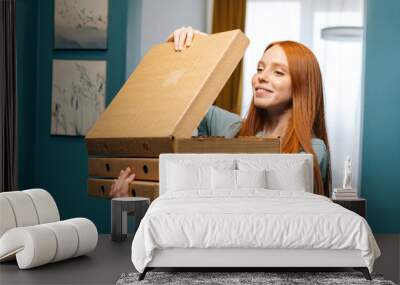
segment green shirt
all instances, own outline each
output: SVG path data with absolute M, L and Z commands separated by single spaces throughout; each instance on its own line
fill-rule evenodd
M 223 136 L 227 138 L 233 138 L 240 131 L 242 124 L 242 119 L 239 115 L 232 113 L 220 108 L 215 106 L 211 106 L 208 111 L 206 115 L 203 119 L 198 127 L 198 136 Z M 325 181 L 328 163 L 328 156 L 326 148 L 324 141 L 318 138 L 312 138 L 311 142 L 319 164 L 322 178 Z M 263 136 L 263 132 L 260 132 L 255 135 L 258 136 Z M 303 150 L 299 153 L 305 153 Z

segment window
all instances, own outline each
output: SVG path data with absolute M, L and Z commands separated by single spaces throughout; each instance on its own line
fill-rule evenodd
M 321 69 L 324 83 L 325 107 L 328 135 L 330 144 L 333 179 L 333 187 L 341 187 L 343 176 L 344 161 L 347 155 L 352 159 L 353 188 L 359 189 L 360 181 L 361 127 L 361 116 L 362 92 L 361 88 L 362 76 L 363 33 L 362 29 L 364 17 L 364 0 L 358 0 L 348 1 L 344 0 L 247 0 L 246 29 L 245 33 L 250 39 L 250 45 L 246 52 L 244 60 L 242 117 L 245 116 L 252 98 L 251 78 L 256 69 L 256 65 L 261 56 L 264 49 L 271 41 L 292 40 L 303 43 L 311 49 L 318 59 Z

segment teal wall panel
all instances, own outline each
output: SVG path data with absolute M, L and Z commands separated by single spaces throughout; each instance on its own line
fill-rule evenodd
M 16 12 L 17 10 L 16 20 L 17 72 L 17 90 L 18 112 L 18 166 L 19 170 L 18 177 L 19 189 L 29 188 L 34 186 L 34 165 L 35 121 L 36 76 L 37 30 L 37 2 L 33 0 L 18 0 L 16 3 Z
M 367 13 L 365 59 L 365 79 L 363 143 L 362 184 L 361 194 L 367 199 L 367 219 L 375 233 L 400 233 L 400 186 L 397 180 L 400 176 L 400 113 L 399 109 L 400 103 L 400 48 L 400 1 L 396 0 L 368 0 Z

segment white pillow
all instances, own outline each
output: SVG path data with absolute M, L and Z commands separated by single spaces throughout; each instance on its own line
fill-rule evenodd
M 239 170 L 221 169 L 217 169 L 213 168 L 211 172 L 212 173 L 211 178 L 212 184 L 211 188 L 214 190 L 237 190 L 243 188 L 266 188 L 266 173 L 265 169 L 261 170 Z
M 180 160 L 182 161 L 169 162 L 167 172 L 167 191 L 174 191 L 197 190 L 211 190 L 212 187 L 211 182 L 211 169 L 224 169 L 226 170 L 235 168 L 235 161 L 211 161 L 210 164 L 196 164 L 186 160 Z
M 237 178 L 237 187 L 240 188 L 267 188 L 267 178 L 266 173 L 267 173 L 265 169 L 261 169 L 263 170 L 236 170 Z
M 211 189 L 214 190 L 219 190 L 223 189 L 228 190 L 236 190 L 237 186 L 236 177 L 236 170 L 228 169 L 220 169 L 212 168 L 211 173 L 211 180 L 212 184 Z
M 264 161 L 260 160 L 248 161 L 238 161 L 238 166 L 239 170 L 246 170 L 251 171 L 259 169 L 266 169 L 266 188 L 273 190 L 285 190 L 302 191 L 306 191 L 308 183 L 307 166 L 305 160 L 295 160 L 289 159 L 285 160 L 281 159 L 282 160 L 271 160 L 271 162 Z
M 168 174 L 167 186 L 168 190 L 175 191 L 181 191 L 199 189 L 210 189 L 211 186 L 210 179 L 211 172 L 210 174 L 211 167 L 190 166 L 179 164 L 174 163 L 170 163 L 168 167 Z
M 267 171 L 267 181 L 268 181 L 267 185 L 269 189 L 276 190 L 285 190 L 302 191 L 306 191 L 307 180 L 306 171 L 306 167 L 305 162 L 300 162 L 302 163 L 297 163 L 293 164 L 290 170 L 271 169 Z

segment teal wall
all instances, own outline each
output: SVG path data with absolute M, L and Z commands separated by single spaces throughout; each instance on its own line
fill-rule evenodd
M 368 201 L 368 221 L 375 233 L 400 233 L 400 185 L 398 180 L 400 176 L 400 61 L 400 1 L 396 0 L 367 0 L 367 25 L 365 63 L 365 84 L 364 113 L 363 146 L 362 181 L 362 194 Z
M 28 0 L 18 0 L 16 3 L 16 25 L 17 35 L 16 39 L 17 53 L 17 83 L 18 105 L 18 128 L 19 138 L 18 147 L 19 151 L 18 156 L 19 174 L 19 187 L 23 189 L 34 185 L 34 159 L 35 117 L 36 78 L 37 26 L 37 6 L 36 1 Z
M 20 189 L 32 187 L 38 187 L 46 189 L 53 195 L 59 208 L 62 219 L 81 216 L 89 218 L 97 225 L 99 232 L 110 232 L 110 208 L 109 201 L 88 196 L 86 187 L 88 174 L 87 164 L 88 158 L 83 137 L 50 136 L 51 116 L 52 59 L 98 59 L 107 60 L 106 105 L 110 102 L 126 80 L 127 72 L 133 69 L 140 56 L 139 43 L 139 33 L 137 28 L 128 26 L 128 16 L 135 18 L 140 14 L 140 1 L 128 0 L 109 1 L 109 16 L 108 49 L 104 51 L 67 51 L 53 50 L 53 22 L 54 0 L 27 1 L 17 0 L 17 36 L 19 53 L 17 58 L 19 70 L 18 75 L 18 86 L 20 129 L 20 167 L 19 171 L 20 181 Z M 129 61 L 126 55 L 129 41 Z M 130 24 L 136 22 L 131 20 Z

